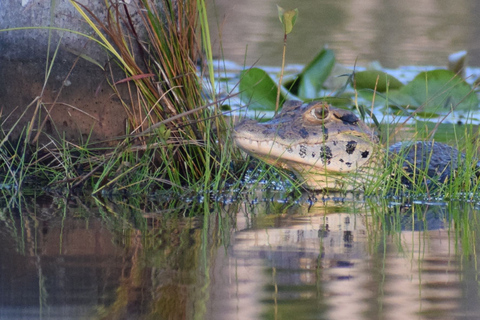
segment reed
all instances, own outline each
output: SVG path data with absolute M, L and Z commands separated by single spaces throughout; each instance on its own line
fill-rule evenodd
M 205 95 L 215 100 L 215 93 L 205 91 L 206 75 L 208 69 L 210 82 L 214 82 L 205 3 L 199 1 L 142 0 L 137 11 L 140 15 L 140 23 L 136 25 L 126 5 L 112 1 L 107 2 L 108 20 L 104 23 L 88 9 L 75 1 L 71 2 L 93 30 L 102 44 L 124 72 L 126 77 L 121 80 L 112 79 L 111 84 L 117 93 L 119 84 L 128 83 L 130 97 L 121 97 L 128 118 L 128 136 L 123 139 L 104 167 L 94 187 L 94 193 L 108 186 L 103 182 L 113 177 L 118 181 L 119 177 L 112 174 L 124 160 L 119 161 L 126 156 L 133 167 L 126 171 L 137 171 L 142 166 L 143 182 L 149 180 L 155 184 L 182 191 L 185 186 L 203 190 L 207 186 L 221 187 L 228 170 L 232 151 L 227 145 L 228 137 L 227 123 L 221 115 L 217 103 L 208 103 Z

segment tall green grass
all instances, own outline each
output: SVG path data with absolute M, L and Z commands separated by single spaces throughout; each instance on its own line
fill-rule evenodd
M 206 92 L 207 75 L 213 89 L 214 76 L 205 1 L 142 0 L 136 11 L 140 16 L 140 23 L 135 23 L 127 6 L 115 1 L 106 1 L 107 21 L 102 21 L 88 8 L 73 0 L 72 4 L 93 31 L 97 42 L 103 47 L 125 74 L 124 79 L 111 79 L 110 84 L 119 95 L 128 118 L 127 135 L 119 138 L 117 146 L 112 149 L 97 150 L 87 140 L 84 145 L 75 145 L 62 141 L 56 141 L 56 148 L 49 149 L 50 157 L 58 162 L 60 171 L 64 171 L 64 179 L 54 179 L 56 183 L 69 180 L 76 186 L 89 181 L 94 193 L 102 192 L 108 189 L 127 189 L 141 192 L 153 186 L 172 189 L 184 193 L 185 189 L 200 190 L 222 187 L 229 176 L 230 161 L 233 153 L 227 129 L 229 125 L 222 116 L 215 99 L 215 92 Z M 121 96 L 118 86 L 128 86 L 129 96 Z M 75 165 L 82 168 L 82 173 L 72 169 Z M 210 104 L 206 97 L 215 102 Z
M 21 138 L 11 141 L 11 130 L 0 135 L 0 169 L 4 184 L 21 188 L 28 177 L 45 177 L 50 188 L 67 191 L 77 188 L 88 188 L 94 193 L 107 193 L 127 190 L 134 193 L 150 192 L 155 189 L 163 189 L 177 192 L 217 190 L 223 188 L 226 182 L 236 180 L 231 172 L 232 159 L 238 152 L 233 146 L 230 135 L 231 120 L 226 120 L 221 113 L 214 89 L 214 73 L 205 1 L 142 0 L 135 9 L 135 17 L 128 11 L 133 8 L 116 1 L 105 0 L 106 21 L 101 20 L 88 8 L 76 1 L 70 1 L 84 20 L 92 29 L 93 35 L 83 35 L 103 47 L 111 58 L 110 69 L 120 68 L 125 76 L 121 78 L 110 77 L 109 83 L 120 99 L 127 116 L 126 135 L 107 143 L 112 147 L 99 147 L 88 139 L 75 142 L 51 137 L 47 146 L 35 145 L 39 132 L 32 128 L 38 113 L 34 111 L 34 115 Z M 46 64 L 46 85 L 60 45 L 52 46 L 49 37 L 49 48 L 56 48 Z M 35 107 L 38 112 L 43 106 L 41 96 L 26 109 Z M 61 132 L 53 122 L 54 131 L 61 137 Z M 53 27 L 44 27 L 49 30 L 67 31 Z M 90 61 L 96 61 L 91 57 L 82 57 Z M 128 90 L 119 90 L 122 85 Z
M 112 1 L 108 2 L 109 23 L 104 23 L 89 10 L 76 2 L 71 2 L 104 43 L 110 54 L 115 56 L 120 67 L 124 70 L 126 77 L 123 81 L 128 81 L 133 88 L 132 96 L 119 98 L 130 98 L 131 104 L 124 102 L 125 110 L 128 116 L 128 126 L 131 134 L 136 134 L 135 138 L 124 142 L 126 146 L 119 153 L 121 159 L 124 152 L 134 152 L 139 159 L 132 159 L 136 164 L 140 158 L 146 164 L 155 163 L 152 176 L 159 181 L 169 181 L 170 186 L 210 182 L 212 178 L 209 174 L 212 169 L 212 157 L 221 152 L 221 146 L 216 142 L 218 138 L 218 130 L 225 126 L 222 119 L 216 119 L 215 127 L 211 117 L 216 114 L 216 108 L 200 108 L 207 103 L 202 96 L 202 75 L 197 73 L 197 60 L 202 60 L 202 49 L 197 34 L 199 10 L 196 2 L 149 1 L 144 0 L 138 11 L 141 16 L 141 24 L 135 25 L 126 7 Z M 119 158 L 109 161 L 107 169 L 103 171 L 103 176 L 108 175 L 119 162 Z M 112 86 L 120 85 L 117 80 Z M 101 188 L 97 182 L 96 191 Z M 145 149 L 140 152 L 139 145 Z M 144 33 L 147 39 L 141 39 Z
M 27 143 L 14 145 L 10 154 L 0 150 L 0 157 L 3 161 L 0 167 L 5 173 L 5 181 L 19 187 L 29 175 L 45 176 L 52 186 L 64 186 L 68 189 L 82 187 L 92 188 L 93 193 L 101 193 L 127 190 L 135 193 L 147 192 L 153 188 L 168 189 L 177 192 L 217 190 L 224 187 L 226 181 L 236 181 L 232 171 L 245 171 L 248 166 L 248 159 L 244 167 L 232 166 L 238 153 L 229 133 L 232 126 L 222 115 L 213 88 L 215 79 L 212 62 L 212 50 L 209 38 L 208 20 L 204 1 L 142 0 L 138 5 L 139 23 L 135 23 L 127 5 L 109 0 L 105 1 L 108 20 L 103 22 L 88 8 L 75 1 L 70 1 L 94 32 L 94 36 L 89 36 L 105 49 L 115 63 L 125 73 L 123 78 L 110 78 L 110 84 L 118 95 L 128 116 L 127 135 L 118 138 L 113 148 L 96 148 L 88 139 L 76 145 L 61 138 L 59 142 L 52 138 L 50 145 L 28 158 L 24 156 Z M 367 188 L 367 193 L 386 193 L 393 189 L 403 193 L 404 188 L 397 173 L 402 171 L 400 154 L 399 161 L 382 162 L 385 168 L 379 175 L 378 181 Z M 474 168 L 466 166 L 464 170 L 456 170 L 454 183 L 437 187 L 449 195 L 465 191 L 476 191 L 478 187 Z M 418 193 L 429 193 L 423 173 L 419 172 L 420 177 L 414 177 L 412 181 Z M 274 180 L 282 176 L 276 173 L 270 176 L 270 167 L 260 166 L 259 180 Z M 469 164 L 478 158 L 475 146 L 462 146 Z M 30 125 L 25 132 L 26 142 L 34 134 Z M 118 86 L 127 86 L 128 96 L 123 96 Z M 9 139 L 7 131 L 0 147 Z M 52 64 L 48 64 L 46 71 L 47 77 Z M 466 129 L 472 135 L 472 125 Z
M 423 168 L 415 167 L 413 170 L 404 166 L 407 155 L 404 151 L 396 155 L 386 151 L 381 162 L 383 169 L 379 174 L 377 181 L 367 188 L 369 194 L 394 195 L 392 196 L 407 195 L 417 197 L 440 197 L 444 199 L 463 199 L 467 193 L 472 198 L 480 186 L 479 174 L 480 168 L 476 166 L 479 160 L 478 149 L 478 143 L 474 131 L 476 126 L 470 124 L 459 126 L 452 124 L 438 124 L 432 122 L 416 121 L 414 125 L 409 126 L 401 125 L 405 129 L 409 129 L 413 132 L 413 136 L 405 140 L 406 143 L 420 141 L 432 141 L 444 143 L 453 146 L 459 150 L 458 160 L 458 167 L 451 166 L 450 172 L 445 172 L 449 179 L 441 181 L 434 177 L 429 177 L 427 170 L 433 154 L 427 154 L 426 161 Z M 389 128 L 393 131 L 399 126 L 393 126 Z M 389 143 L 387 142 L 384 150 L 388 150 Z M 460 158 L 464 153 L 464 159 Z

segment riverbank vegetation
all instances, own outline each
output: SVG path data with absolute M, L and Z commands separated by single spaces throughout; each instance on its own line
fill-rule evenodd
M 433 194 L 448 198 L 455 198 L 466 193 L 471 195 L 477 191 L 480 185 L 478 178 L 478 120 L 475 116 L 475 112 L 480 107 L 476 89 L 477 85 L 475 79 L 464 79 L 461 75 L 465 73 L 466 65 L 456 66 L 456 71 L 439 68 L 430 68 L 401 81 L 378 66 L 367 68 L 346 67 L 335 64 L 335 54 L 330 49 L 323 49 L 301 72 L 288 75 L 279 91 L 283 94 L 282 99 L 296 99 L 304 101 L 321 100 L 338 107 L 350 110 L 360 115 L 363 120 L 375 127 L 385 151 L 391 144 L 401 141 L 434 141 L 446 143 L 455 147 L 466 155 L 464 159 L 458 159 L 459 168 L 448 173 L 449 179 L 440 181 L 429 178 L 425 170 L 418 168 L 414 176 L 402 169 L 405 159 L 405 155 L 396 156 L 393 162 L 391 157 L 386 157 L 375 183 L 365 186 L 365 193 L 370 194 L 393 195 L 404 194 L 419 195 L 429 197 Z M 271 75 L 259 67 L 243 71 L 239 84 L 242 102 L 249 105 L 250 110 L 272 114 L 275 109 L 275 94 L 277 85 Z
M 156 1 L 144 0 L 139 5 L 140 16 L 133 17 L 124 4 L 113 1 L 106 2 L 107 21 L 103 21 L 88 8 L 75 1 L 70 1 L 93 31 L 93 35 L 84 35 L 102 46 L 112 60 L 110 69 L 120 67 L 124 74 L 123 78 L 109 78 L 110 85 L 117 93 L 127 115 L 126 136 L 119 137 L 112 148 L 98 148 L 87 140 L 83 146 L 65 141 L 52 141 L 53 147 L 27 150 L 30 146 L 21 139 L 2 151 L 4 178 L 4 185 L 19 188 L 30 180 L 26 177 L 44 178 L 50 188 L 91 188 L 93 193 L 129 191 L 135 193 L 158 189 L 167 189 L 174 192 L 199 191 L 221 188 L 232 176 L 230 164 L 235 153 L 227 131 L 229 118 L 221 117 L 221 101 L 216 100 L 211 48 L 204 1 Z M 118 86 L 128 86 L 129 96 L 121 95 Z M 8 144 L 9 132 L 5 132 L 3 146 Z M 31 134 L 26 127 L 24 138 L 28 141 Z
M 224 111 L 234 108 L 231 98 L 237 99 L 239 108 L 247 107 L 251 111 L 262 113 L 274 112 L 286 99 L 323 100 L 335 106 L 350 109 L 361 115 L 365 121 L 376 127 L 385 145 L 396 142 L 401 133 L 413 129 L 413 133 L 406 138 L 411 140 L 432 139 L 457 145 L 460 150 L 467 152 L 466 159 L 471 163 L 477 159 L 476 126 L 470 123 L 467 110 L 474 111 L 480 107 L 473 81 L 467 81 L 461 77 L 463 66 L 454 71 L 439 69 L 423 71 L 407 81 L 398 79 L 381 68 L 350 68 L 337 65 L 333 50 L 324 49 L 298 73 L 285 75 L 283 66 L 279 75 L 268 73 L 260 68 L 246 68 L 232 83 L 226 84 L 215 70 L 204 1 L 143 0 L 139 9 L 140 15 L 133 17 L 126 5 L 112 1 L 107 1 L 105 22 L 88 8 L 75 1 L 70 1 L 94 33 L 85 36 L 103 47 L 111 59 L 110 70 L 119 66 L 123 73 L 121 78 L 109 76 L 109 84 L 115 90 L 127 116 L 126 135 L 118 137 L 109 147 L 94 145 L 86 138 L 82 144 L 64 140 L 52 140 L 49 146 L 29 145 L 33 133 L 27 126 L 21 139 L 10 141 L 10 131 L 4 131 L 0 151 L 3 190 L 10 188 L 18 190 L 24 186 L 47 186 L 48 190 L 62 193 L 74 190 L 86 190 L 90 193 L 123 194 L 136 194 L 167 191 L 175 194 L 213 192 L 238 184 L 249 170 L 246 180 L 255 186 L 261 181 L 290 180 L 289 175 L 262 163 L 243 159 L 230 137 L 234 117 Z M 467 164 L 464 170 L 458 170 L 454 184 L 437 186 L 445 193 L 477 190 L 477 182 L 473 180 L 476 168 Z M 387 178 L 396 168 L 390 165 L 381 175 L 380 182 L 390 181 L 366 188 L 370 193 L 388 190 L 396 183 Z M 462 127 L 441 123 L 459 109 L 467 113 Z M 119 91 L 118 86 L 127 86 L 128 96 Z M 420 186 L 421 193 L 430 192 Z M 293 182 L 293 189 L 302 189 Z
M 232 150 L 232 144 L 224 133 L 227 127 L 227 119 L 221 116 L 220 102 L 216 101 L 214 89 L 207 90 L 215 87 L 205 1 L 162 1 L 142 1 L 140 24 L 136 25 L 125 6 L 111 2 L 109 8 L 109 22 L 105 24 L 86 8 L 75 2 L 72 3 L 100 38 L 110 54 L 117 58 L 117 62 L 125 73 L 125 79 L 112 83 L 113 86 L 126 81 L 131 88 L 131 97 L 120 97 L 128 115 L 128 136 L 121 141 L 108 166 L 103 167 L 101 180 L 112 179 L 123 180 L 127 177 L 114 176 L 120 164 L 126 162 L 132 165 L 131 171 L 137 171 L 141 179 L 119 183 L 123 186 L 137 184 L 148 188 L 154 185 L 165 186 L 178 192 L 183 191 L 186 185 L 191 190 L 199 191 L 211 188 L 217 189 L 228 179 Z M 97 183 L 94 192 L 104 187 Z M 108 37 L 101 37 L 104 32 Z

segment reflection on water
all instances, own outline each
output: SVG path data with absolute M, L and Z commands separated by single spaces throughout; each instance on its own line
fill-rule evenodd
M 473 0 L 460 0 L 456 1 L 440 0 L 436 1 L 426 0 L 365 0 L 361 1 L 313 0 L 292 1 L 282 0 L 245 0 L 239 1 L 215 0 L 215 11 L 212 5 L 209 15 L 214 20 L 211 26 L 217 47 L 222 43 L 224 58 L 242 64 L 246 60 L 247 67 L 253 64 L 279 66 L 281 62 L 283 39 L 282 29 L 278 18 L 276 4 L 288 9 L 299 8 L 299 18 L 293 32 L 289 35 L 287 50 L 287 63 L 295 63 L 306 64 L 325 44 L 335 50 L 339 63 L 354 65 L 356 60 L 361 64 L 377 60 L 387 67 L 397 67 L 401 65 L 446 65 L 446 58 L 448 54 L 461 50 L 469 50 L 471 66 L 480 66 L 480 38 L 477 36 L 480 30 L 480 2 Z M 221 43 L 217 36 L 219 28 L 221 32 Z M 216 53 L 221 56 L 219 49 Z
M 86 319 L 293 319 L 314 318 L 337 319 L 390 319 L 473 318 L 480 312 L 477 258 L 479 212 L 470 205 L 458 203 L 402 206 L 358 199 L 317 201 L 313 206 L 305 200 L 283 202 L 275 200 L 252 204 L 248 201 L 227 205 L 202 203 L 192 204 L 185 201 L 143 204 L 134 200 L 110 202 L 93 199 L 62 199 L 43 196 L 38 198 L 8 199 L 0 213 L 0 319 L 7 319 Z

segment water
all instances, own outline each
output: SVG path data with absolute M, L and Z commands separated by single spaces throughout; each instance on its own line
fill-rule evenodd
M 307 195 L 297 200 L 278 194 L 244 194 L 245 200 L 204 202 L 131 199 L 110 201 L 102 199 L 57 198 L 46 196 L 16 198 L 8 196 L 0 200 L 0 319 L 453 319 L 476 319 L 480 313 L 478 254 L 479 215 L 478 204 L 465 202 L 436 202 L 405 205 L 400 202 L 366 201 L 361 197 L 320 200 L 312 204 Z M 401 65 L 445 65 L 447 55 L 458 50 L 468 49 L 471 65 L 480 66 L 478 4 L 475 0 L 447 1 L 320 1 L 278 1 L 285 8 L 299 7 L 300 18 L 288 40 L 287 64 L 305 64 L 326 44 L 335 51 L 339 62 L 351 66 L 377 60 L 385 67 L 395 68 Z M 210 17 L 217 13 L 221 26 L 225 58 L 240 64 L 278 66 L 281 60 L 282 35 L 274 1 L 235 1 L 217 0 L 216 10 L 210 9 Z
M 480 13 L 480 3 L 475 0 L 450 1 L 446 0 L 373 0 L 351 1 L 323 0 L 281 1 L 265 0 L 261 1 L 249 0 L 238 1 L 216 0 L 216 11 L 212 7 L 209 14 L 213 21 L 216 16 L 218 21 L 211 24 L 216 46 L 215 54 L 221 57 L 220 44 L 217 30 L 221 30 L 221 42 L 225 58 L 249 66 L 253 64 L 279 66 L 281 62 L 283 39 L 283 31 L 278 18 L 276 4 L 288 9 L 299 8 L 299 18 L 292 33 L 288 36 L 287 63 L 307 64 L 325 44 L 335 51 L 337 59 L 342 64 L 352 66 L 356 63 L 362 65 L 377 60 L 385 67 L 394 68 L 404 65 L 429 65 L 446 66 L 448 54 L 461 50 L 468 50 L 471 66 L 480 66 L 480 21 L 477 17 Z
M 354 66 L 357 72 L 369 67 L 387 72 L 406 84 L 421 72 L 446 67 L 448 63 L 448 56 L 455 52 L 466 50 L 468 55 L 464 78 L 471 86 L 480 76 L 480 39 L 477 35 L 480 30 L 480 20 L 476 18 L 480 12 L 480 3 L 474 0 L 448 1 L 414 0 L 398 1 L 391 0 L 339 1 L 332 0 L 272 1 L 237 1 L 217 0 L 214 6 L 210 6 L 211 32 L 213 39 L 216 72 L 229 82 L 220 81 L 219 95 L 237 94 L 240 70 L 254 66 L 266 70 L 278 82 L 283 48 L 283 30 L 277 14 L 277 3 L 287 9 L 296 7 L 299 11 L 299 17 L 293 31 L 288 37 L 285 74 L 287 78 L 299 73 L 325 45 L 334 50 L 338 68 L 325 84 L 326 90 L 318 93 L 318 97 L 331 95 L 345 84 L 346 78 L 336 76 L 352 73 Z M 463 111 L 458 108 L 452 112 L 443 112 L 436 110 L 437 116 L 429 114 L 429 121 L 453 124 L 466 121 L 479 125 L 479 119 L 469 111 Z M 228 100 L 227 104 L 249 117 L 272 117 L 273 113 L 243 108 L 245 101 L 241 102 L 238 95 Z M 393 118 L 384 118 L 387 112 L 377 98 L 378 105 L 372 110 L 376 117 L 392 123 Z M 406 115 L 395 118 L 398 123 L 410 123 L 417 120 Z M 371 98 L 359 95 L 359 104 L 371 105 Z
M 308 319 L 450 319 L 455 318 L 474 319 L 480 311 L 478 256 L 479 211 L 472 204 L 439 202 L 434 204 L 406 206 L 378 201 L 363 201 L 360 195 L 316 201 L 313 206 L 306 195 L 296 200 L 282 201 L 283 194 L 260 194 L 246 197 L 262 199 L 253 206 L 250 199 L 226 205 L 182 201 L 141 204 L 133 200 L 109 202 L 99 199 L 53 198 L 48 196 L 3 202 L 0 218 L 0 319 Z

